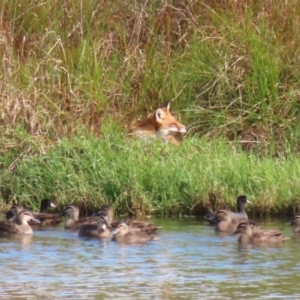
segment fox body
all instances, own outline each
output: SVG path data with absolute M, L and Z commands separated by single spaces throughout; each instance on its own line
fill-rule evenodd
M 145 120 L 139 120 L 134 123 L 131 128 L 129 135 L 137 136 L 142 139 L 148 140 L 157 138 L 161 138 L 165 142 L 170 142 L 176 145 L 180 144 L 179 143 L 175 136 L 179 134 L 186 134 L 187 130 L 186 126 L 178 122 L 178 120 L 171 114 L 170 109 L 170 101 L 168 103 L 159 108 L 153 113 L 149 114 Z

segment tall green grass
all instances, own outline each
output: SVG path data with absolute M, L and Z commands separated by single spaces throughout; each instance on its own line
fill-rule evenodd
M 105 136 L 100 139 L 86 133 L 69 139 L 62 139 L 56 146 L 48 148 L 45 155 L 42 150 L 37 149 L 34 155 L 24 155 L 12 166 L 6 165 L 0 173 L 1 188 L 7 190 L 7 200 L 17 199 L 26 206 L 38 206 L 40 198 L 49 197 L 58 203 L 60 209 L 71 203 L 79 205 L 81 209 L 90 212 L 106 202 L 113 205 L 118 213 L 136 213 L 159 215 L 200 214 L 224 206 L 234 208 L 237 195 L 245 194 L 251 199 L 252 205 L 248 205 L 248 210 L 255 215 L 264 215 L 270 213 L 290 213 L 299 209 L 300 203 L 300 159 L 295 156 L 272 158 L 260 158 L 255 155 L 247 154 L 233 144 L 221 139 L 211 142 L 206 139 L 190 139 L 185 141 L 178 147 L 158 142 L 148 144 L 137 140 L 130 141 L 125 137 L 108 129 Z

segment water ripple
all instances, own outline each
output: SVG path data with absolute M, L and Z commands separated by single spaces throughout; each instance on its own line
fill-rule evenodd
M 159 233 L 160 240 L 139 246 L 120 246 L 113 242 L 104 242 L 79 238 L 76 233 L 66 231 L 61 228 L 45 231 L 36 231 L 32 237 L 4 237 L 0 238 L 1 248 L 7 252 L 1 253 L 0 299 L 111 299 L 212 299 L 300 299 L 300 290 L 298 283 L 300 278 L 299 239 L 292 236 L 291 227 L 284 228 L 285 234 L 292 237 L 285 245 L 275 248 L 257 248 L 241 249 L 238 245 L 236 236 L 219 236 L 209 227 L 193 221 L 169 220 L 157 220 L 158 225 L 165 227 Z M 276 227 L 283 227 L 284 222 L 278 222 Z

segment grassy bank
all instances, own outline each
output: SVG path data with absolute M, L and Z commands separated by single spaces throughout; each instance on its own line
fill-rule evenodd
M 83 135 L 68 139 L 61 140 L 56 146 L 41 150 L 36 148 L 32 154 L 23 156 L 17 161 L 9 162 L 0 173 L 1 188 L 6 190 L 7 199 L 16 198 L 28 206 L 37 206 L 40 199 L 49 197 L 56 201 L 61 209 L 72 202 L 89 212 L 105 203 L 113 205 L 119 214 L 128 212 L 158 215 L 201 214 L 213 209 L 225 206 L 235 208 L 236 195 L 246 194 L 254 205 L 248 205 L 248 210 L 254 215 L 277 214 L 287 214 L 298 210 L 300 206 L 300 159 L 296 156 L 272 158 L 260 158 L 246 153 L 227 141 L 221 140 L 209 142 L 206 138 L 185 140 L 181 146 L 175 147 L 159 143 L 147 144 L 137 141 L 129 141 L 125 136 L 107 133 L 103 138 L 98 139 L 93 136 Z M 34 145 L 28 145 L 28 149 L 34 150 Z M 47 154 L 42 153 L 46 150 Z
M 40 1 L 24 0 L 3 0 L 0 5 L 1 57 L 5 57 L 0 69 L 1 83 L 1 109 L 0 126 L 4 135 L 11 135 L 21 127 L 33 135 L 44 136 L 53 141 L 59 138 L 76 134 L 78 125 L 98 135 L 106 116 L 126 128 L 135 118 L 146 115 L 168 100 L 173 100 L 173 109 L 181 112 L 182 121 L 192 127 L 191 134 L 208 135 L 212 137 L 225 136 L 231 140 L 237 139 L 258 141 L 266 148 L 271 144 L 275 145 L 276 151 L 281 151 L 283 141 L 288 140 L 298 152 L 300 131 L 299 112 L 299 87 L 300 9 L 297 0 L 286 1 L 276 0 L 271 4 L 267 1 L 164 1 L 116 1 L 109 3 L 92 0 L 83 0 L 74 2 L 53 0 Z M 253 143 L 244 147 L 253 147 Z
M 0 5 L 0 53 L 3 58 L 0 67 L 0 118 L 1 200 L 6 201 L 18 196 L 27 204 L 37 205 L 36 201 L 44 196 L 52 196 L 63 205 L 73 200 L 92 209 L 99 202 L 113 203 L 122 212 L 134 209 L 161 214 L 206 210 L 225 203 L 232 205 L 237 194 L 244 193 L 255 199 L 255 204 L 251 209 L 261 213 L 292 210 L 298 206 L 297 172 L 300 134 L 299 107 L 300 8 L 297 0 L 251 1 L 210 0 L 204 1 L 113 1 L 109 3 L 94 0 L 68 1 L 3 0 Z M 176 149 L 157 144 L 153 149 L 128 140 L 122 136 L 132 121 L 153 111 L 167 100 L 172 100 L 172 107 L 183 124 L 189 125 L 190 131 L 182 146 Z

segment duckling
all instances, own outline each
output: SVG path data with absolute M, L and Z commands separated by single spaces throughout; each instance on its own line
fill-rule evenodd
M 107 229 L 107 222 L 103 216 L 99 216 L 98 218 L 97 216 L 97 224 L 84 224 L 80 227 L 79 232 L 79 236 L 82 237 L 97 238 L 104 239 L 108 239 L 112 237 L 112 233 Z
M 22 211 L 16 216 L 15 221 L 6 221 L 0 222 L 0 233 L 11 234 L 32 234 L 33 232 L 31 226 L 27 223 L 31 220 L 35 221 L 35 222 L 39 223 L 40 221 L 35 218 L 31 212 L 27 211 Z
M 238 226 L 234 234 L 241 234 L 239 238 L 238 237 L 238 242 L 243 245 L 247 245 L 252 244 L 256 245 L 263 244 L 277 245 L 280 244 L 290 238 L 288 238 L 283 236 L 281 230 L 253 230 L 250 223 L 248 222 L 242 221 Z
M 230 214 L 232 219 L 239 219 L 237 220 L 244 219 L 248 219 L 247 212 L 246 214 L 245 208 L 245 204 L 247 203 L 251 203 L 247 198 L 245 195 L 241 195 L 239 196 L 238 196 L 236 201 L 237 205 L 237 212 L 232 212 L 229 210 L 225 210 L 228 211 Z M 218 211 L 216 212 L 214 212 L 206 214 L 204 217 L 209 223 L 211 225 L 216 225 L 218 222 L 217 215 Z
M 293 225 L 294 227 L 293 232 L 296 234 L 300 234 L 300 215 L 296 215 L 292 221 L 288 223 L 290 224 L 288 225 Z
M 158 238 L 138 228 L 134 227 L 129 227 L 126 223 L 122 222 L 121 222 L 113 232 L 113 236 L 112 240 L 116 241 L 121 244 L 143 244 L 150 241 L 157 240 L 158 240 Z

